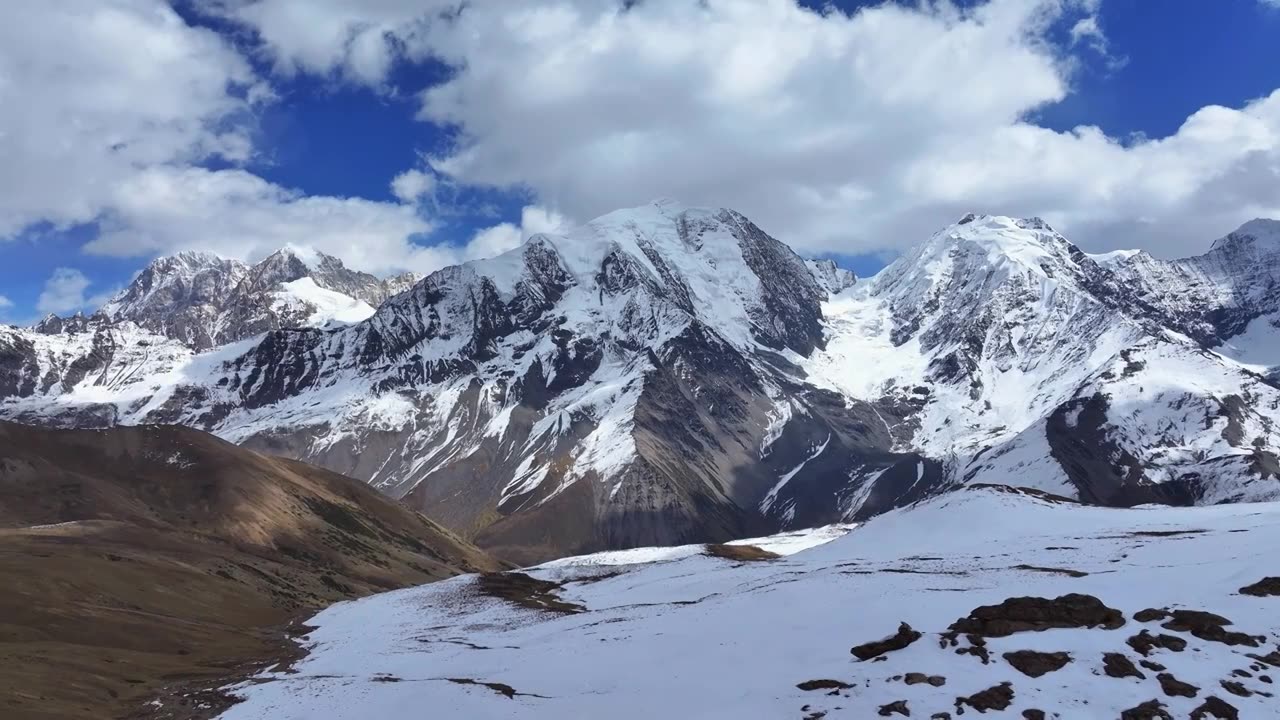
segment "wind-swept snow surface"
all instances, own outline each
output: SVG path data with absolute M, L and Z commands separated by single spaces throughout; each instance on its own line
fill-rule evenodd
M 1123 711 L 1153 700 L 1181 719 L 1213 697 L 1237 709 L 1241 718 L 1276 717 L 1275 680 L 1280 674 L 1280 598 L 1238 592 L 1279 571 L 1273 554 L 1280 537 L 1280 504 L 1184 508 L 1104 509 L 998 486 L 983 485 L 886 514 L 825 545 L 771 561 L 742 562 L 700 553 L 653 553 L 648 563 L 564 562 L 502 577 L 528 593 L 495 597 L 494 581 L 472 576 L 334 606 L 309 622 L 318 628 L 303 640 L 310 653 L 289 672 L 268 673 L 235 689 L 246 700 L 222 715 L 227 720 L 270 718 L 520 718 L 872 718 L 901 700 L 914 718 L 987 706 L 994 717 L 1020 717 L 1033 708 L 1058 718 L 1118 718 Z M 995 606 L 1014 595 L 1053 599 L 1072 594 L 1062 601 L 1099 609 L 1097 617 L 1072 616 L 1055 629 L 1029 628 L 1008 635 L 994 623 L 947 642 L 940 635 L 980 606 Z M 1067 654 L 1060 668 L 1032 678 L 1012 666 L 1004 654 L 1023 650 Z M 905 646 L 862 661 L 850 649 L 894 635 L 905 621 Z M 1182 626 L 1154 612 L 1141 623 L 1133 615 L 1145 609 L 1206 611 L 1222 617 L 1189 615 Z M 1131 677 L 1112 677 L 1128 663 L 1135 667 Z M 1166 647 L 1146 648 L 1144 632 Z

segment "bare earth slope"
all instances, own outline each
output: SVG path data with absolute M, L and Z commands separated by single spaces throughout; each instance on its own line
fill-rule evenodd
M 261 456 L 195 430 L 147 425 L 99 431 L 53 431 L 0 422 L 0 614 L 0 716 L 7 718 L 185 717 L 211 714 L 223 705 L 218 695 L 182 697 L 185 690 L 294 653 L 283 629 L 289 623 L 335 601 L 500 566 L 488 556 L 361 482 L 300 463 Z M 145 702 L 163 693 L 164 712 Z

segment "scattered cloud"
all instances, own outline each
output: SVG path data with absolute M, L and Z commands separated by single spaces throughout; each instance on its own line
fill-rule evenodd
M 430 53 L 425 36 L 433 21 L 456 14 L 464 3 L 460 0 L 370 0 L 364 3 L 345 0 L 207 0 L 203 7 L 206 12 L 251 28 L 264 40 L 262 49 L 272 61 L 276 72 L 285 75 L 304 73 L 332 76 L 350 82 L 376 87 L 383 86 L 393 65 L 401 59 L 422 59 Z M 483 4 L 495 4 L 494 0 L 479 0 Z
M 107 301 L 112 293 L 107 291 L 87 298 L 86 294 L 92 283 L 82 272 L 73 268 L 61 267 L 56 269 L 46 281 L 37 301 L 36 310 L 41 314 L 49 314 L 66 315 L 74 312 L 95 310 Z
M 411 169 L 396 176 L 391 183 L 392 194 L 404 203 L 414 203 L 431 194 L 435 187 L 435 179 L 433 175 L 416 169 Z

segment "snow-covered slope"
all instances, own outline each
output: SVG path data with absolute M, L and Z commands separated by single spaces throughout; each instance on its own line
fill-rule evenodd
M 323 720 L 420 717 L 424 707 L 445 718 L 867 718 L 885 716 L 952 717 L 970 713 L 999 717 L 1112 718 L 1148 702 L 1171 712 L 1123 717 L 1275 717 L 1275 679 L 1280 673 L 1280 597 L 1241 593 L 1273 571 L 1271 550 L 1280 539 L 1280 504 L 1114 509 L 1081 506 L 999 487 L 980 487 L 880 516 L 837 540 L 781 559 L 746 562 L 696 552 L 630 565 L 571 561 L 503 576 L 469 576 L 334 606 L 307 622 L 317 628 L 301 640 L 309 655 L 285 671 L 269 672 L 230 690 L 245 699 L 220 716 L 226 720 L 272 717 Z M 1238 714 L 1192 714 L 1201 707 L 1222 708 L 1224 703 Z M 879 649 L 862 646 L 893 635 L 902 640 Z
M 1230 234 L 1214 242 L 1206 254 L 1178 260 L 1159 260 L 1143 252 L 1132 253 L 1111 263 L 1112 267 L 1127 286 L 1132 287 L 1143 305 L 1163 324 L 1211 346 L 1215 346 L 1248 330 L 1255 319 L 1280 311 L 1280 221 L 1259 219 L 1246 223 Z M 1271 364 L 1280 363 L 1277 357 Z
M 1041 220 L 970 215 L 936 234 L 872 279 L 860 280 L 828 261 L 806 261 L 733 210 L 695 209 L 664 201 L 607 215 L 563 235 L 537 235 L 504 255 L 439 270 L 411 286 L 346 271 L 336 259 L 296 250 L 283 251 L 250 268 L 196 255 L 158 261 L 98 317 L 52 319 L 38 331 L 0 331 L 0 417 L 70 425 L 158 422 L 190 424 L 255 448 L 300 458 L 367 480 L 492 550 L 527 563 L 572 553 L 730 539 L 869 517 L 971 482 L 1015 483 L 1101 504 L 1196 503 L 1280 499 L 1280 393 L 1260 371 L 1273 365 L 1262 313 L 1224 345 L 1210 345 L 1152 289 L 1165 287 L 1141 254 L 1086 255 Z M 1239 253 L 1268 258 L 1267 223 L 1251 223 L 1196 260 L 1159 267 L 1210 267 L 1235 284 L 1234 297 L 1270 297 L 1248 284 L 1265 280 Z
M 893 430 L 897 446 L 947 461 L 947 486 L 968 482 L 1014 482 L 1093 502 L 1124 505 L 1152 501 L 1181 503 L 1280 499 L 1275 454 L 1280 447 L 1273 423 L 1280 415 L 1280 393 L 1254 371 L 1161 324 L 1164 320 L 1111 269 L 1125 254 L 1099 264 L 1041 221 L 970 215 L 924 243 L 873 278 L 835 297 L 824 307 L 831 330 L 827 347 L 804 363 L 812 381 L 879 406 L 913 408 Z

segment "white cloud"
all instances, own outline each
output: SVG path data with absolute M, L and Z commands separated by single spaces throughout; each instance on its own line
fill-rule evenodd
M 14 303 L 10 299 L 3 295 L 0 295 L 0 315 L 6 310 L 13 307 Z
M 247 121 L 254 99 L 266 94 L 247 62 L 214 32 L 191 28 L 162 0 L 44 0 L 6 4 L 4 22 L 0 24 L 0 238 L 12 236 L 30 224 L 43 221 L 62 227 L 93 220 L 104 207 L 115 185 L 131 176 L 137 168 L 161 164 L 192 162 L 214 157 L 243 161 L 252 151 Z
M 431 194 L 435 186 L 435 176 L 416 169 L 411 169 L 396 176 L 391 183 L 392 194 L 405 203 L 413 203 Z
M 85 295 L 92 283 L 82 272 L 73 268 L 61 267 L 56 269 L 46 281 L 36 303 L 36 310 L 43 315 L 49 313 L 64 315 L 79 311 L 92 311 L 107 301 L 111 293 L 105 292 L 89 297 Z
M 624 4 L 619 0 L 530 0 L 520 3 L 475 0 L 446 20 L 438 19 L 444 1 L 386 0 L 360 5 L 329 0 L 263 0 L 228 10 L 257 31 L 267 51 L 289 71 L 326 72 L 379 85 L 398 58 L 437 57 L 453 69 L 446 82 L 423 91 L 421 119 L 457 129 L 456 148 L 430 162 L 445 182 L 530 190 L 537 201 L 583 219 L 666 195 L 689 203 L 738 207 L 781 238 L 802 249 L 856 252 L 901 248 L 970 210 L 1046 216 L 1093 250 L 1138 244 L 1163 255 L 1202 251 L 1207 241 L 1254 215 L 1279 215 L 1280 130 L 1275 95 L 1240 108 L 1204 107 L 1173 136 L 1126 143 L 1089 126 L 1057 133 L 1032 122 L 1035 111 L 1067 97 L 1083 53 L 1099 53 L 1115 67 L 1097 16 L 1102 0 L 992 0 L 964 10 L 949 2 L 880 4 L 849 14 L 803 10 L 792 0 L 673 0 Z M 1067 29 L 1071 47 L 1053 46 L 1058 27 Z
M 267 39 L 264 49 L 273 61 L 276 71 L 286 75 L 301 72 L 338 76 L 354 82 L 375 86 L 381 85 L 393 64 L 404 55 L 420 58 L 427 52 L 420 39 L 430 20 L 440 12 L 451 12 L 460 4 L 460 0 L 301 0 L 208 0 L 203 8 L 208 12 L 236 21 L 254 29 Z
M 526 206 L 522 211 L 521 224 L 505 223 L 489 227 L 478 232 L 466 247 L 459 249 L 459 261 L 495 256 L 518 246 L 529 236 L 540 233 L 556 233 L 566 229 L 573 224 L 556 212 L 537 206 Z
M 353 266 L 379 271 L 435 266 L 430 254 L 415 247 L 409 237 L 431 228 L 413 207 L 351 198 L 309 197 L 278 186 L 240 169 L 209 171 L 199 166 L 213 158 L 238 163 L 254 156 L 255 110 L 275 95 L 227 39 L 212 31 L 189 26 L 164 0 L 48 0 L 12 4 L 0 26 L 0 239 L 11 238 L 35 223 L 46 222 L 59 229 L 96 221 L 103 231 L 85 250 L 119 256 L 143 256 L 199 247 L 249 259 L 290 243 L 311 245 L 349 260 Z M 74 289 L 84 276 L 61 273 L 45 295 L 45 308 L 83 307 Z M 408 194 L 425 193 L 427 175 L 397 181 Z
M 429 270 L 440 266 L 432 251 L 414 245 L 409 238 L 432 228 L 411 206 L 351 198 L 308 196 L 295 193 L 241 170 L 214 170 L 190 168 L 155 168 L 141 172 L 115 188 L 100 236 L 84 246 L 88 253 L 121 256 L 164 254 L 186 249 L 207 249 L 232 258 L 257 259 L 285 245 L 308 246 L 339 257 L 353 268 L 379 273 L 408 269 Z

